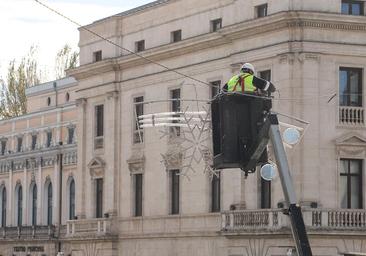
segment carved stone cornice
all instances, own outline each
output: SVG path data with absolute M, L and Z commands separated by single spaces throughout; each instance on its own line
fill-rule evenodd
M 302 28 L 307 27 L 323 29 L 345 30 L 349 31 L 350 30 L 366 31 L 366 24 L 354 23 L 348 23 L 336 21 L 332 21 L 332 22 L 320 20 L 315 21 L 309 20 L 294 20 L 288 22 L 288 27 L 292 28 L 295 27 L 300 27 Z
M 76 106 L 79 107 L 80 106 L 84 107 L 86 105 L 87 101 L 87 99 L 85 98 L 79 98 L 81 99 L 76 99 L 75 103 L 76 101 Z
M 113 92 L 108 92 L 106 95 L 108 100 L 113 99 L 118 99 L 119 96 L 119 92 L 117 91 L 111 91 Z
M 144 155 L 136 156 L 137 155 L 133 156 L 127 160 L 128 167 L 129 169 L 131 174 L 142 173 L 144 173 L 145 167 L 145 159 Z
M 105 161 L 99 157 L 94 157 L 89 163 L 88 165 L 87 165 L 90 170 L 90 175 L 91 179 L 93 179 L 104 178 L 105 166 Z

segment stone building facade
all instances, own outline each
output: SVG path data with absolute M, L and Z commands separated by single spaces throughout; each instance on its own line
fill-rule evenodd
M 366 52 L 366 34 L 365 1 L 341 0 L 251 0 L 161 0 L 95 22 L 80 29 L 80 67 L 69 71 L 77 84 L 68 79 L 65 83 L 49 83 L 28 89 L 30 115 L 0 122 L 1 135 L 11 150 L 0 159 L 1 168 L 0 183 L 9 191 L 6 198 L 6 225 L 0 245 L 3 255 L 27 255 L 22 250 L 41 250 L 45 252 L 29 252 L 30 255 L 52 255 L 60 249 L 66 255 L 214 255 L 221 256 L 296 255 L 287 217 L 282 212 L 284 198 L 279 179 L 266 184 L 257 172 L 246 179 L 240 170 L 226 170 L 214 179 L 204 172 L 204 162 L 193 163 L 189 177 L 175 175 L 183 169 L 182 156 L 170 157 L 177 149 L 176 137 L 162 136 L 155 128 L 139 130 L 135 119 L 137 115 L 186 109 L 192 106 L 188 99 L 211 99 L 214 85 L 222 84 L 235 74 L 243 62 L 253 62 L 258 74 L 271 80 L 279 89 L 273 101 L 275 110 L 310 122 L 300 144 L 287 151 L 298 199 L 303 207 L 305 221 L 314 255 L 361 255 L 366 252 L 365 170 L 366 138 L 364 111 Z M 33 131 L 39 131 L 43 146 L 50 128 L 55 134 L 54 144 L 23 152 L 15 153 L 18 136 L 24 136 L 28 148 Z M 29 192 L 37 183 L 37 225 L 32 227 Z M 65 143 L 68 128 L 77 126 L 74 143 Z M 52 225 L 48 222 L 49 184 L 52 184 Z M 17 227 L 19 202 L 27 210 L 22 212 L 25 227 Z M 41 229 L 49 239 L 45 242 L 37 232 Z M 70 194 L 72 180 L 75 187 L 74 199 Z M 19 200 L 19 186 L 23 187 L 23 200 Z M 71 214 L 72 203 L 75 198 L 75 215 Z M 167 71 L 163 66 L 168 67 L 178 72 Z M 70 101 L 65 103 L 67 91 Z

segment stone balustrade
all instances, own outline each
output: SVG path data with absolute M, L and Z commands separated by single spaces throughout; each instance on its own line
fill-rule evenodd
M 20 227 L 4 227 L 0 228 L 0 240 L 3 239 L 50 239 L 55 237 L 55 227 L 53 226 L 22 226 Z
M 340 106 L 339 109 L 339 124 L 343 125 L 354 126 L 363 126 L 365 125 L 364 114 L 364 108 L 362 107 L 341 106 Z
M 253 231 L 253 230 L 266 232 L 290 228 L 289 220 L 287 216 L 282 213 L 281 209 L 262 209 L 258 210 L 250 210 L 228 211 L 222 213 L 222 231 L 227 232 Z M 307 208 L 303 208 L 303 216 L 305 224 L 309 230 L 324 230 L 347 231 L 366 231 L 366 210 L 350 209 L 325 209 L 319 208 L 313 209 Z
M 97 219 L 89 219 L 75 220 L 71 220 L 67 221 L 66 228 L 66 237 L 83 237 L 113 235 L 112 227 L 112 223 L 111 219 L 105 218 L 99 218 Z

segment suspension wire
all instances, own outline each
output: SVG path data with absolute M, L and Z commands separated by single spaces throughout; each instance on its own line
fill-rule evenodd
M 145 57 L 122 46 L 105 37 L 100 35 L 92 30 L 84 26 L 54 9 L 49 6 L 38 0 L 33 0 L 37 3 L 60 16 L 65 19 L 76 25 L 82 29 L 105 41 L 116 47 L 128 52 L 136 56 L 149 62 L 150 63 L 157 65 L 164 69 L 168 71 L 173 72 L 179 75 L 197 82 L 208 86 L 212 86 L 212 85 L 203 81 L 190 76 L 183 73 L 174 69 L 172 69 L 165 65 L 158 62 L 154 61 L 149 58 Z

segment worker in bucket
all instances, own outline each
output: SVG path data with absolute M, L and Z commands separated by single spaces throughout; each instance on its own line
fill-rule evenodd
M 266 92 L 273 93 L 276 89 L 274 85 L 271 82 L 255 76 L 255 70 L 254 66 L 250 63 L 246 63 L 242 65 L 239 74 L 232 77 L 223 87 L 223 91 L 230 92 L 234 92 L 253 93 L 260 94 L 264 91 Z

